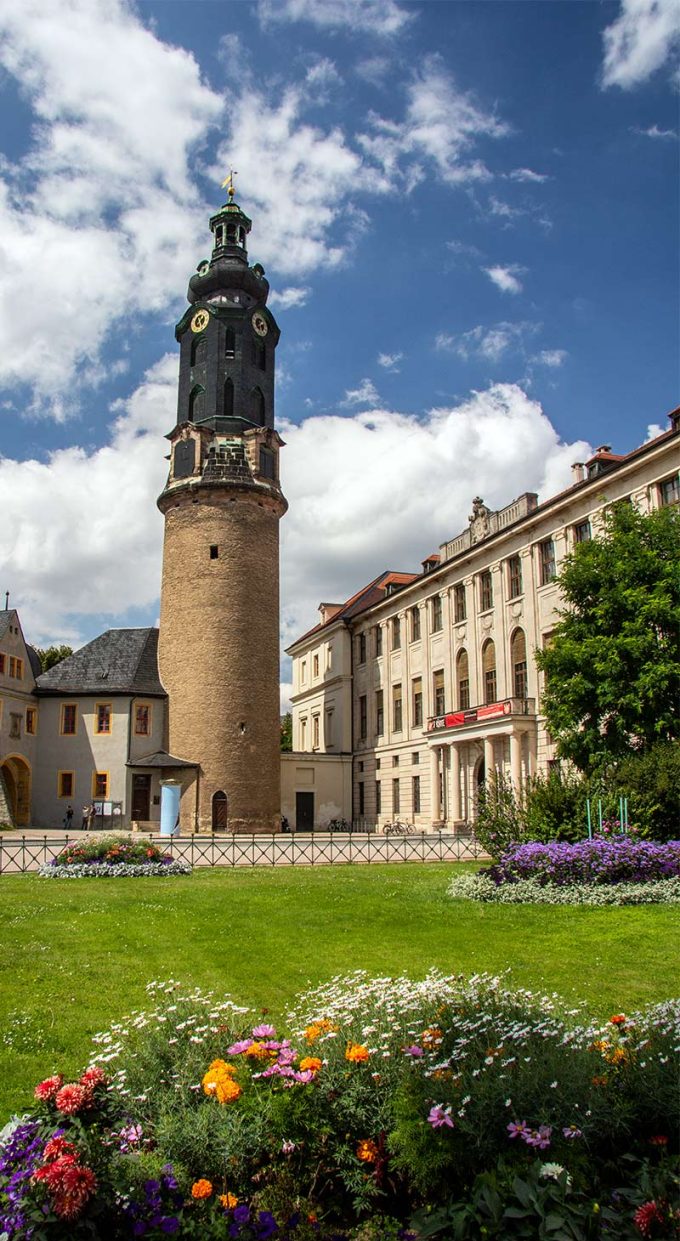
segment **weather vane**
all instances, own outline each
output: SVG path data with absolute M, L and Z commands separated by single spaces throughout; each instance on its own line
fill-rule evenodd
M 237 174 L 237 170 L 230 168 L 229 174 L 222 184 L 222 188 L 228 188 L 228 194 L 230 201 L 233 201 L 235 193 L 234 178 Z

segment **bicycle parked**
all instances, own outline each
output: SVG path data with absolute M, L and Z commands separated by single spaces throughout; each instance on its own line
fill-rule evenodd
M 384 824 L 384 835 L 408 835 L 415 834 L 416 828 L 414 824 L 399 820 L 395 820 Z
M 351 833 L 352 829 L 352 823 L 343 818 L 334 818 L 329 821 L 328 826 L 328 830 L 332 833 L 338 832 L 341 833 Z

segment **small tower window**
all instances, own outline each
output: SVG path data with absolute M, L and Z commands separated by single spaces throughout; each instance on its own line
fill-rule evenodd
M 235 224 L 231 224 L 227 226 L 227 244 L 236 244 L 237 233 Z
M 262 391 L 258 388 L 253 388 L 251 395 L 251 421 L 258 425 L 265 426 L 265 400 Z
M 205 392 L 203 386 L 197 385 L 192 391 L 190 395 L 189 410 L 189 420 L 193 422 L 199 421 L 204 416 L 205 404 Z
M 227 377 L 224 386 L 224 417 L 233 417 L 234 411 L 234 387 L 231 378 Z
M 209 551 L 210 549 L 210 559 L 214 560 L 218 559 L 219 555 L 219 547 L 216 545 L 211 545 Z
M 223 228 L 221 225 L 215 228 L 215 242 L 216 246 L 221 246 L 223 243 L 223 239 L 224 233 Z
M 238 231 L 239 243 L 242 247 L 245 246 L 245 240 L 246 236 L 245 229 L 241 226 Z
M 228 327 L 226 331 L 225 340 L 225 354 L 226 358 L 231 359 L 235 358 L 235 332 L 233 327 Z

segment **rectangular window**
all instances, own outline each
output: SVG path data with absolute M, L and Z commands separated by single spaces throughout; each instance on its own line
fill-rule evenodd
M 365 740 L 367 736 L 367 699 L 366 695 L 361 695 L 359 698 L 359 735 L 361 740 Z
M 0 652 L 0 674 L 4 675 L 5 671 L 5 654 Z
M 659 485 L 659 495 L 661 506 L 667 506 L 680 502 L 680 475 L 676 474 L 671 477 L 662 481 Z
M 361 665 L 366 662 L 366 633 L 361 633 L 358 637 L 358 661 Z
M 382 689 L 376 691 L 375 698 L 376 722 L 376 734 L 381 737 L 384 733 L 384 694 Z
M 306 749 L 307 737 L 307 718 L 300 719 L 300 748 L 303 753 Z
M 398 767 L 399 765 L 400 760 L 400 756 L 398 755 L 393 755 L 392 758 L 392 766 L 394 767 Z
M 527 696 L 527 665 L 525 661 L 515 663 L 513 671 L 514 693 L 514 697 L 525 699 Z
M 470 707 L 469 678 L 460 678 L 458 684 L 458 706 L 459 710 L 468 710 Z
M 444 674 L 444 670 L 438 670 L 433 673 L 433 696 L 434 714 L 439 717 L 445 713 L 445 697 Z
M 327 648 L 327 654 L 326 665 L 328 670 L 332 669 L 333 648 L 330 643 Z
M 74 796 L 75 788 L 74 772 L 70 771 L 58 771 L 58 797 L 70 799 Z
M 392 780 L 392 792 L 393 812 L 396 816 L 400 811 L 400 782 L 398 778 Z
M 96 772 L 93 774 L 92 789 L 92 794 L 93 798 L 107 800 L 109 795 L 109 772 Z
M 412 765 L 419 765 L 419 761 L 420 757 L 419 752 L 412 752 Z
M 480 610 L 485 611 L 493 607 L 493 595 L 492 574 L 488 570 L 480 574 L 479 581 L 480 603 Z
M 392 619 L 392 650 L 400 649 L 401 645 L 401 627 L 400 618 L 396 617 Z
M 320 716 L 316 713 L 312 718 L 312 743 L 314 749 L 318 749 L 320 744 Z
M 377 657 L 382 655 L 383 647 L 383 631 L 381 625 L 377 625 L 374 630 L 375 652 L 375 656 Z
M 358 814 L 361 819 L 365 813 L 365 785 L 363 781 L 358 783 Z
M 325 745 L 327 749 L 333 746 L 333 710 L 327 710 L 325 714 Z
M 35 735 L 37 722 L 37 710 L 34 708 L 27 708 L 26 711 L 25 725 L 26 735 Z
M 380 815 L 382 811 L 381 810 L 381 782 L 376 780 L 375 787 L 375 795 L 376 811 L 376 815 Z
M 137 704 L 135 710 L 135 735 L 140 736 L 149 736 L 151 731 L 151 706 L 144 704 Z
M 431 632 L 437 632 L 442 630 L 442 599 L 440 595 L 436 595 L 431 600 Z
M 485 691 L 485 704 L 495 703 L 497 694 L 496 669 L 487 670 L 484 675 Z
M 578 544 L 590 541 L 592 536 L 591 530 L 590 521 L 587 519 L 573 526 L 573 531 L 574 543 Z
M 456 624 L 466 620 L 466 601 L 465 588 L 464 584 L 459 584 L 454 587 L 454 617 Z
M 421 635 L 421 625 L 420 608 L 417 606 L 410 609 L 411 637 L 411 641 L 416 641 L 420 639 Z
M 9 721 L 10 721 L 9 734 L 10 739 L 19 739 L 21 736 L 21 726 L 22 716 L 18 713 L 14 712 L 10 712 Z
M 61 712 L 61 728 L 60 730 L 62 735 L 75 735 L 77 726 L 77 705 L 68 703 L 62 705 Z
M 420 776 L 414 776 L 412 779 L 412 791 L 413 813 L 414 815 L 419 814 L 421 809 L 420 788 Z
M 301 683 L 305 684 L 307 677 L 307 663 L 305 659 L 301 661 L 300 675 Z
M 508 590 L 509 598 L 516 598 L 522 594 L 522 569 L 520 556 L 517 555 L 510 558 L 507 563 L 508 575 Z
M 111 703 L 98 703 L 95 707 L 95 733 L 101 735 L 107 735 L 111 733 Z
M 544 585 L 548 584 L 554 580 L 556 576 L 556 570 L 555 551 L 554 544 L 552 539 L 547 539 L 539 544 L 540 584 Z
M 414 727 L 422 727 L 423 721 L 423 709 L 422 678 L 418 677 L 413 679 L 412 684 L 412 718 Z
M 402 688 L 401 683 L 393 686 L 392 694 L 393 716 L 393 730 L 399 733 L 402 729 Z
M 313 673 L 314 677 L 319 677 L 319 657 L 317 653 L 313 657 Z

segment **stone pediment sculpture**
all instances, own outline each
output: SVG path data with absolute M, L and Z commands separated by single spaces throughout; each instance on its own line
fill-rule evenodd
M 490 532 L 490 519 L 491 511 L 484 503 L 481 497 L 478 496 L 473 499 L 473 510 L 469 517 L 471 538 L 473 543 L 479 542 L 486 538 Z

